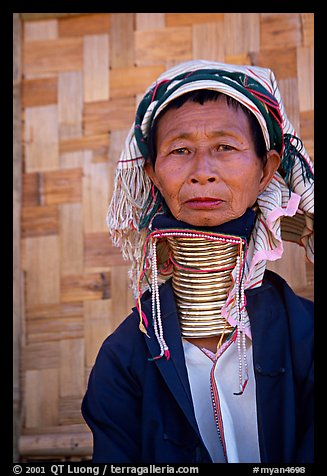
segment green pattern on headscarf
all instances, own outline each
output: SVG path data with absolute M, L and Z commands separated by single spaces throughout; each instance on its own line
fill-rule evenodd
M 178 89 L 183 85 L 191 82 L 203 80 L 214 80 L 218 82 L 223 83 L 233 88 L 251 100 L 256 105 L 266 122 L 267 127 L 270 139 L 271 147 L 281 153 L 283 148 L 282 125 L 281 127 L 282 120 L 280 116 L 277 100 L 257 81 L 242 73 L 232 73 L 221 70 L 209 69 L 201 69 L 196 71 L 181 74 L 170 80 L 163 81 L 156 86 L 145 95 L 139 106 L 136 114 L 135 129 L 134 133 L 138 146 L 143 157 L 148 157 L 148 151 L 146 137 L 142 134 L 141 125 L 145 114 L 150 104 L 154 101 L 156 102 L 150 117 L 149 124 L 153 124 L 153 119 L 159 107 Z M 177 81 L 173 86 L 171 85 Z
M 297 145 L 302 149 L 303 145 L 302 141 L 297 137 L 293 135 L 289 134 L 284 134 L 284 151 L 281 163 L 281 167 L 285 174 L 284 179 L 289 188 L 290 192 L 291 192 L 292 173 L 294 166 L 296 158 L 300 156 L 300 162 L 302 169 L 302 176 L 304 180 L 309 179 L 313 180 L 314 176 L 312 171 L 306 161 L 302 157 L 301 153 L 296 146 L 291 143 L 291 140 L 296 141 Z

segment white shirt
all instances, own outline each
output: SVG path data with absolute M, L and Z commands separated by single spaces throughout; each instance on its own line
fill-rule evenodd
M 247 337 L 247 355 L 249 378 L 247 385 L 242 395 L 234 395 L 239 389 L 238 374 L 238 365 L 239 361 L 236 342 L 232 342 L 218 358 L 216 364 L 203 350 L 183 338 L 183 344 L 189 380 L 196 418 L 201 436 L 213 462 L 226 462 L 216 426 L 212 404 L 210 388 L 210 375 L 211 369 L 215 365 L 214 375 L 219 397 L 226 446 L 227 462 L 232 463 L 260 463 L 257 421 L 256 397 L 252 355 L 252 342 Z

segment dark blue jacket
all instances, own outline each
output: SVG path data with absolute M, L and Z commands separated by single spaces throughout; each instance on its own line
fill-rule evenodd
M 212 461 L 202 441 L 195 418 L 174 297 L 170 281 L 160 287 L 162 318 L 165 338 L 171 353 L 170 359 L 147 360 L 159 354 L 157 341 L 149 324 L 150 339 L 138 330 L 139 316 L 135 309 L 103 343 L 90 376 L 88 388 L 82 404 L 82 413 L 94 436 L 93 462 L 128 463 L 207 463 Z M 257 413 L 261 463 L 309 463 L 313 461 L 313 303 L 296 295 L 282 278 L 267 270 L 262 286 L 246 292 L 248 313 L 250 318 L 253 342 L 253 359 L 256 381 Z M 147 291 L 142 299 L 142 307 L 151 323 L 151 296 Z

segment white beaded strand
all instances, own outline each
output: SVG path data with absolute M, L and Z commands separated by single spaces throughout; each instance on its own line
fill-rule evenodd
M 241 344 L 241 337 L 240 314 L 240 297 L 239 293 L 240 277 L 240 256 L 237 256 L 236 267 L 235 265 L 236 279 L 236 295 L 235 293 L 236 308 L 238 313 L 237 332 L 237 347 L 239 363 L 238 368 L 239 366 L 239 381 L 240 393 L 242 390 L 242 369 Z
M 236 307 L 238 312 L 237 335 L 237 345 L 239 364 L 239 392 L 235 395 L 241 395 L 243 392 L 248 379 L 248 369 L 246 349 L 246 340 L 245 323 L 244 314 L 245 300 L 244 287 L 243 280 L 241 274 L 241 268 L 244 262 L 244 252 L 240 250 L 240 254 L 237 258 L 235 270 L 236 272 L 236 296 L 235 294 Z
M 242 347 L 243 355 L 244 371 L 245 383 L 248 379 L 248 370 L 247 355 L 246 342 L 245 321 L 244 313 L 245 305 L 245 298 L 244 285 L 242 277 L 241 278 L 240 287 L 241 303 L 240 301 L 241 309 L 241 314 L 242 336 Z M 244 252 L 242 252 L 242 262 L 244 262 Z
M 162 324 L 161 315 L 160 301 L 158 279 L 157 264 L 156 241 L 155 238 L 152 242 L 152 314 L 155 334 L 160 348 L 160 358 L 169 351 L 168 347 L 164 339 L 163 334 L 163 328 Z

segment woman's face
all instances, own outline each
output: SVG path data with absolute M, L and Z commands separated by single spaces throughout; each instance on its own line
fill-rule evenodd
M 210 101 L 203 104 L 188 101 L 178 109 L 170 109 L 158 120 L 156 141 L 157 153 L 155 168 L 149 162 L 144 168 L 164 198 L 173 216 L 177 219 L 196 226 L 216 226 L 242 216 L 248 207 L 254 204 L 257 197 L 268 184 L 279 164 L 279 154 L 275 151 L 268 152 L 266 166 L 256 154 L 248 118 L 241 108 L 236 109 L 228 105 L 223 95 L 215 101 Z

